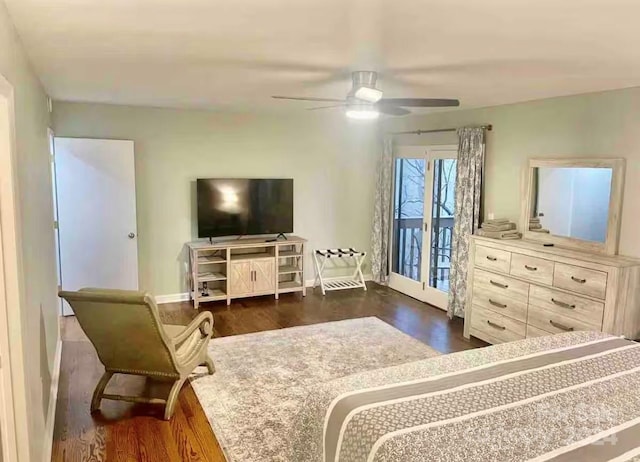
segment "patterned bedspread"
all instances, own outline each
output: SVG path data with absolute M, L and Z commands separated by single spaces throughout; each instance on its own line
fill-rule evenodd
M 532 339 L 447 355 L 347 377 L 324 385 L 310 395 L 298 416 L 290 460 L 302 462 L 475 461 L 613 461 L 640 460 L 640 344 L 596 332 L 577 332 Z

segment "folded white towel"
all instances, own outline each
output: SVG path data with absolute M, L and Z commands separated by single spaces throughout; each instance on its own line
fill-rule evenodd
M 499 239 L 520 239 L 521 235 L 518 231 L 514 230 L 508 231 L 487 231 L 483 229 L 478 229 L 477 235 L 490 238 Z
M 507 231 L 516 229 L 516 224 L 514 223 L 509 222 L 502 224 L 493 224 L 485 222 L 481 226 L 482 229 L 489 231 Z
M 495 224 L 497 225 L 502 224 L 509 223 L 509 219 L 505 218 L 499 218 L 497 219 L 491 219 L 485 220 L 485 223 L 490 224 Z

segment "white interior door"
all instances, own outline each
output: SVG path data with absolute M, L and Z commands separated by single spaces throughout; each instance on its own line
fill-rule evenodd
M 390 243 L 391 272 L 389 282 L 390 287 L 394 289 L 443 309 L 447 309 L 452 230 L 454 221 L 453 211 L 454 203 L 457 146 L 399 146 L 395 154 L 391 236 Z
M 61 277 L 61 285 L 64 290 L 77 290 L 84 287 L 138 289 L 138 262 L 134 154 L 133 141 L 65 138 L 55 137 L 55 156 Z M 62 310 L 65 315 L 73 314 L 70 307 L 65 303 Z

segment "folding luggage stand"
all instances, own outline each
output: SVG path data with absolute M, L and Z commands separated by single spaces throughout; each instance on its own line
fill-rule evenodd
M 314 283 L 314 289 L 320 281 L 320 283 L 323 295 L 326 295 L 326 291 L 340 290 L 356 288 L 362 288 L 367 291 L 361 267 L 367 252 L 359 252 L 352 248 L 348 249 L 328 249 L 316 250 L 313 254 L 316 271 L 316 277 Z M 326 267 L 326 263 L 333 258 L 344 259 L 352 258 L 356 266 L 352 277 L 332 278 L 326 281 L 323 276 Z

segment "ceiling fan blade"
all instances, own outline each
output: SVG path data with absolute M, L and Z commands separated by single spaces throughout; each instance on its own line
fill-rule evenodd
M 306 109 L 312 111 L 314 110 L 318 110 L 331 108 L 344 107 L 347 105 L 345 104 L 340 104 L 338 105 L 322 106 L 318 107 L 308 108 Z
M 397 106 L 410 107 L 456 107 L 460 105 L 459 99 L 445 99 L 423 98 L 383 98 L 377 103 L 380 105 L 384 105 L 389 104 Z
M 376 109 L 381 113 L 389 115 L 398 116 L 406 115 L 411 113 L 411 111 L 401 107 L 385 104 L 380 105 L 376 105 Z
M 277 96 L 272 96 L 272 98 L 277 99 L 296 100 L 305 101 L 309 101 L 332 102 L 338 102 L 343 103 L 346 101 L 342 99 L 326 98 L 303 97 L 299 97 Z

